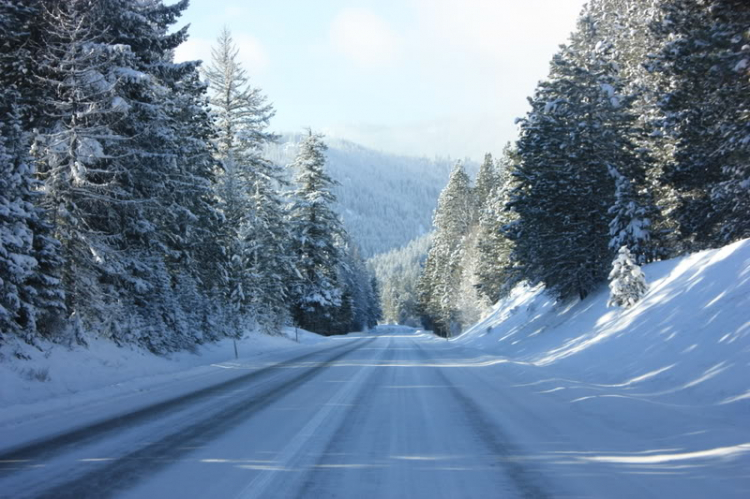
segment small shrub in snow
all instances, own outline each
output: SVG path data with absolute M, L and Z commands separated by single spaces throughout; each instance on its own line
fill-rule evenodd
M 635 304 L 646 292 L 648 288 L 644 275 L 640 267 L 634 262 L 631 254 L 627 246 L 622 246 L 612 264 L 612 269 L 609 275 L 611 295 L 607 306 L 620 306 L 628 308 Z

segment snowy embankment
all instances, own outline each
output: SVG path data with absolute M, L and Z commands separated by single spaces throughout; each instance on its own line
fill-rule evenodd
M 176 394 L 180 390 L 193 390 L 235 375 L 250 361 L 254 364 L 284 360 L 325 341 L 324 337 L 299 329 L 300 343 L 295 342 L 295 328 L 287 328 L 282 336 L 272 336 L 256 333 L 247 333 L 243 339 L 236 341 L 239 359 L 235 359 L 234 341 L 230 339 L 198 346 L 194 352 L 178 352 L 165 356 L 157 356 L 145 350 L 129 346 L 119 348 L 109 340 L 90 339 L 88 347 L 64 348 L 59 345 L 42 344 L 42 351 L 27 345 L 20 346 L 28 360 L 6 357 L 0 364 L 0 427 L 53 414 L 57 409 L 84 408 L 94 405 L 105 405 L 114 411 L 120 402 L 126 407 L 133 402 L 125 400 L 134 397 L 156 401 Z
M 646 296 L 631 309 L 607 308 L 608 290 L 604 289 L 582 301 L 558 303 L 539 287 L 518 286 L 508 298 L 499 302 L 490 315 L 453 341 L 497 356 L 513 367 L 515 374 L 532 378 L 539 393 L 546 393 L 591 411 L 602 413 L 660 405 L 695 411 L 712 408 L 731 418 L 736 416 L 738 424 L 747 424 L 750 419 L 750 239 L 718 249 L 701 252 L 677 259 L 650 264 L 643 268 L 650 287 Z

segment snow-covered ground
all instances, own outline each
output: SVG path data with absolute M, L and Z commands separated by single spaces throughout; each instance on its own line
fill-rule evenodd
M 540 288 L 517 287 L 510 297 L 499 302 L 491 314 L 453 342 L 497 354 L 528 368 L 548 368 L 552 372 L 566 375 L 566 379 L 549 379 L 540 384 L 540 389 L 554 389 L 584 405 L 595 404 L 603 398 L 621 397 L 646 403 L 673 403 L 697 407 L 721 405 L 750 417 L 750 256 L 750 240 L 744 240 L 720 249 L 705 251 L 681 258 L 647 265 L 643 269 L 650 287 L 647 295 L 631 309 L 607 308 L 609 291 L 605 289 L 581 302 L 558 303 Z
M 153 394 L 153 401 L 175 394 L 158 392 L 173 390 L 176 383 L 189 389 L 197 389 L 200 385 L 213 383 L 236 363 L 246 362 L 251 359 L 255 362 L 274 362 L 281 361 L 326 341 L 325 337 L 302 330 L 286 328 L 282 337 L 249 332 L 236 342 L 238 359 L 235 359 L 235 343 L 232 339 L 201 345 L 193 352 L 177 352 L 165 357 L 132 346 L 118 347 L 110 341 L 92 338 L 87 347 L 64 348 L 59 345 L 41 344 L 41 350 L 24 344 L 17 346 L 28 359 L 21 360 L 8 355 L 0 364 L 0 428 L 12 426 L 17 422 L 49 415 L 59 409 L 97 405 L 116 406 L 118 401 L 132 397 L 142 398 L 144 394 Z M 298 333 L 299 343 L 295 342 Z
M 568 405 L 577 413 L 653 440 L 653 446 L 636 455 L 624 441 L 620 453 L 610 446 L 611 454 L 596 457 L 605 462 L 636 466 L 652 463 L 666 466 L 654 471 L 666 473 L 692 468 L 697 475 L 709 461 L 731 464 L 732 459 L 744 454 L 744 464 L 750 456 L 750 440 L 747 436 L 750 425 L 750 239 L 721 248 L 648 265 L 643 268 L 650 286 L 647 295 L 631 309 L 607 308 L 609 292 L 606 288 L 585 300 L 559 304 L 539 287 L 519 286 L 510 296 L 497 304 L 490 315 L 450 343 L 474 350 L 487 364 L 497 364 L 518 390 L 531 390 L 563 406 Z
M 651 291 L 629 310 L 606 308 L 607 290 L 578 303 L 558 304 L 540 289 L 519 288 L 486 319 L 461 336 L 450 341 L 402 326 L 382 326 L 369 333 L 326 338 L 303 334 L 301 346 L 283 338 L 250 336 L 240 343 L 236 361 L 231 340 L 166 359 L 96 343 L 89 351 L 59 352 L 2 365 L 4 406 L 0 411 L 0 497 L 295 497 L 508 497 L 663 498 L 750 498 L 750 240 L 644 268 Z M 29 370 L 49 367 L 47 381 Z

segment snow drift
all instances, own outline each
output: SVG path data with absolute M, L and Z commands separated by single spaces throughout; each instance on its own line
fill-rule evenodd
M 520 366 L 546 367 L 565 378 L 546 379 L 538 384 L 559 392 L 565 390 L 573 402 L 583 402 L 605 397 L 623 397 L 644 402 L 681 404 L 697 407 L 712 405 L 732 406 L 744 402 L 736 410 L 748 414 L 750 399 L 750 240 L 744 240 L 719 249 L 705 251 L 677 259 L 654 263 L 643 267 L 650 288 L 642 300 L 629 309 L 606 307 L 610 292 L 605 287 L 585 300 L 562 303 L 547 295 L 542 287 L 519 286 L 506 298 L 497 303 L 491 314 L 453 341 L 499 355 Z

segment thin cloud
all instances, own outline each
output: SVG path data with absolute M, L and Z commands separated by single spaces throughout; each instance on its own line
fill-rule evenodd
M 366 9 L 347 8 L 342 11 L 334 18 L 330 28 L 329 39 L 333 48 L 362 68 L 379 68 L 393 63 L 397 57 L 399 45 L 399 37 L 381 17 Z

